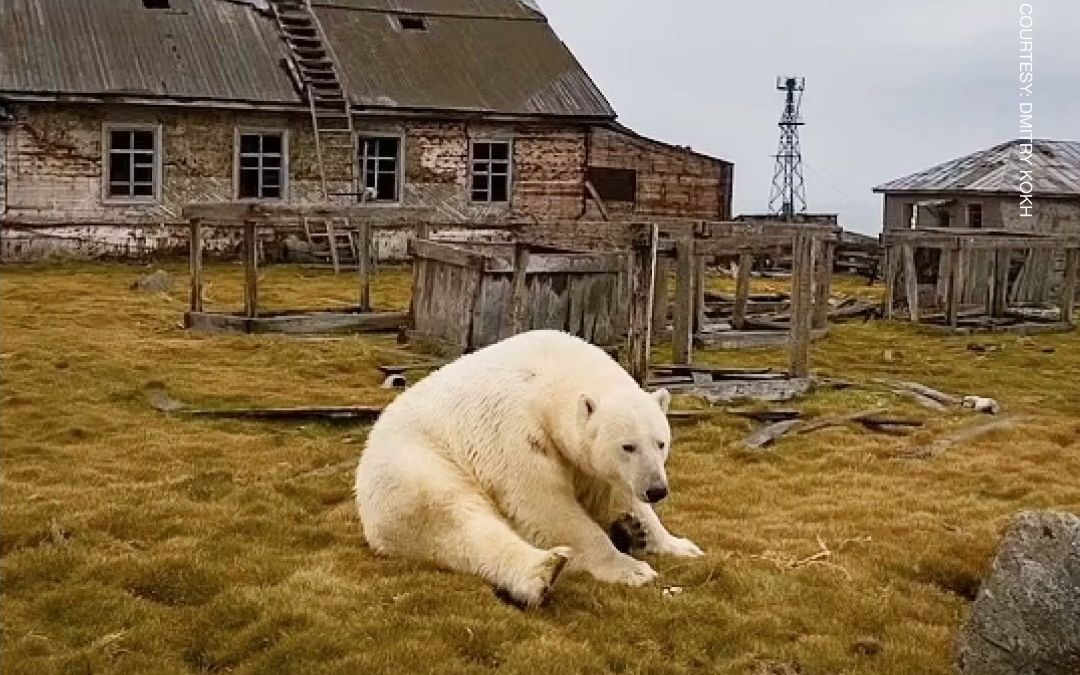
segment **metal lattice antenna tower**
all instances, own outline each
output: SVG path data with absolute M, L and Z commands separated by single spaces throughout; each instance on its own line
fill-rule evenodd
M 795 214 L 806 212 L 807 207 L 799 132 L 799 127 L 803 126 L 800 112 L 803 93 L 805 89 L 805 77 L 778 77 L 776 89 L 786 92 L 785 106 L 779 125 L 781 132 L 769 205 L 770 215 L 781 216 L 790 221 L 794 219 Z

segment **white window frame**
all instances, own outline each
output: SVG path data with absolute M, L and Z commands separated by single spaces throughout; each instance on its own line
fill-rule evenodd
M 160 123 L 137 123 L 103 122 L 102 127 L 101 199 L 103 204 L 159 204 L 162 200 L 164 176 L 163 171 L 163 129 Z M 111 175 L 111 157 L 113 153 L 111 142 L 112 132 L 136 132 L 138 131 L 149 131 L 153 133 L 154 140 L 153 157 L 153 178 L 152 195 L 115 196 L 110 193 Z M 134 154 L 133 149 L 129 154 Z
M 514 167 L 514 155 L 515 149 L 514 138 L 506 136 L 476 136 L 470 138 L 468 152 L 468 181 L 467 188 L 470 203 L 480 205 L 511 205 L 513 200 L 515 172 Z M 475 176 L 474 170 L 475 166 L 474 151 L 476 144 L 497 144 L 495 143 L 506 144 L 508 149 L 507 164 L 507 197 L 505 201 L 492 201 L 490 197 L 491 191 L 490 182 L 487 190 L 489 199 L 485 200 L 478 200 L 474 198 L 473 180 Z
M 357 163 L 358 195 L 357 201 L 367 206 L 378 207 L 399 207 L 403 201 L 405 170 L 405 145 L 406 135 L 402 133 L 379 133 L 372 130 L 355 133 L 354 154 Z M 383 200 L 363 201 L 363 193 L 366 189 L 366 140 L 395 139 L 399 142 L 396 160 L 395 191 L 396 199 L 392 201 Z
M 290 180 L 289 159 L 290 152 L 289 131 L 283 128 L 249 127 L 236 127 L 234 133 L 233 172 L 233 194 L 236 201 L 251 202 L 287 202 L 289 197 Z M 281 181 L 279 197 L 241 197 L 241 139 L 243 135 L 280 135 L 282 139 L 281 152 Z M 260 186 L 262 180 L 261 173 L 263 169 L 260 162 Z

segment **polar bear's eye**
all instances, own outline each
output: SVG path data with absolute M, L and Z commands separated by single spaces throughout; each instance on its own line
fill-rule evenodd
M 622 450 L 628 453 L 634 453 L 637 449 L 636 445 L 632 444 L 625 444 L 622 446 Z

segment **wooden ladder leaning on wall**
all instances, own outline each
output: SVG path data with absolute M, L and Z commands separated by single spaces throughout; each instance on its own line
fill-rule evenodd
M 348 95 L 338 71 L 336 59 L 321 23 L 311 7 L 310 0 L 270 0 L 276 22 L 290 52 L 292 68 L 302 87 L 309 105 L 315 142 L 317 163 L 323 201 L 330 203 L 332 195 L 328 183 L 328 156 L 348 167 L 348 181 L 354 193 L 356 184 L 356 160 L 353 140 L 354 132 Z M 335 273 L 339 273 L 343 247 L 349 261 L 357 260 L 357 250 L 346 219 L 343 229 L 339 230 L 331 219 L 305 219 L 304 225 L 309 244 L 317 257 L 325 256 L 334 267 Z

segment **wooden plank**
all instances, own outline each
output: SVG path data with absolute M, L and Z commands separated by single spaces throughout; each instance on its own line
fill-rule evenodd
M 667 330 L 670 306 L 669 299 L 669 281 L 671 273 L 670 261 L 659 257 L 656 263 L 655 282 L 653 290 L 652 335 L 658 335 Z
M 257 316 L 257 243 L 256 239 L 258 234 L 256 221 L 247 219 L 244 223 L 244 233 L 243 238 L 245 283 L 244 288 L 244 312 L 246 317 L 253 318 Z
M 203 248 L 201 220 L 196 218 L 190 221 L 190 254 L 189 258 L 190 274 L 190 312 L 203 312 Z
M 800 234 L 795 236 L 792 279 L 792 317 L 790 331 L 789 360 L 791 376 L 795 378 L 804 378 L 809 376 L 809 352 L 812 328 L 812 282 L 813 276 L 812 253 L 813 241 L 808 235 Z
M 650 234 L 647 245 L 643 247 L 635 247 L 631 269 L 631 294 L 628 354 L 630 373 L 639 384 L 643 384 L 648 376 L 651 342 L 650 330 L 651 326 L 653 286 L 655 282 L 655 269 L 657 254 L 659 230 L 656 224 L 649 226 Z
M 831 292 L 831 282 L 834 259 L 835 244 L 815 239 L 814 249 L 815 253 L 814 260 L 814 303 L 812 324 L 815 329 L 821 329 L 828 325 L 830 307 L 829 303 Z
M 622 254 L 554 253 L 532 252 L 527 273 L 531 275 L 542 274 L 589 274 L 615 272 L 621 269 L 624 263 Z M 489 273 L 512 274 L 514 270 L 511 258 L 485 257 L 485 271 Z
M 695 261 L 695 280 L 694 278 L 695 312 L 693 330 L 695 333 L 701 330 L 706 323 L 707 319 L 706 314 L 706 304 L 705 299 L 707 275 L 706 260 L 705 256 L 697 255 Z
M 959 248 L 948 251 L 946 266 L 948 271 L 946 297 L 946 319 L 949 325 L 954 327 L 958 327 L 958 314 L 962 298 L 963 285 L 962 252 Z
M 360 287 L 360 311 L 365 312 L 371 311 L 371 255 L 372 233 L 368 220 L 361 220 L 358 229 L 359 240 L 358 245 L 358 264 Z
M 1067 249 L 1066 254 L 1066 259 L 1061 298 L 1061 322 L 1066 323 L 1071 323 L 1075 315 L 1076 292 L 1080 263 L 1080 249 Z
M 250 317 L 234 314 L 199 312 L 188 312 L 185 316 L 185 327 L 198 332 L 301 335 L 382 332 L 396 331 L 410 319 L 408 312 L 368 313 L 364 314 L 344 312 L 340 313 L 320 312 L 273 317 Z
M 693 342 L 693 327 L 695 307 L 694 279 L 695 275 L 694 256 L 694 241 L 690 239 L 680 239 L 677 243 L 676 276 L 676 294 L 674 308 L 673 359 L 678 364 L 688 364 L 692 362 Z
M 1007 313 L 1009 292 L 1009 279 L 1012 251 L 1003 249 L 995 252 L 993 256 L 993 277 L 991 281 L 992 287 L 989 292 L 993 299 L 990 311 L 991 317 L 1003 317 Z
M 901 248 L 903 259 L 903 263 L 905 286 L 905 294 L 909 312 L 909 318 L 911 322 L 917 323 L 919 318 L 918 279 L 914 256 L 914 246 L 910 244 L 904 244 Z
M 900 267 L 899 260 L 899 249 L 896 247 L 889 247 L 886 252 L 886 279 L 885 318 L 889 320 L 893 319 L 894 315 L 896 300 L 896 288 L 899 278 Z
M 737 330 L 744 330 L 746 326 L 747 307 L 749 297 L 752 266 L 754 262 L 754 256 L 745 253 L 739 256 L 736 283 L 736 291 L 734 303 L 732 323 L 733 328 Z
M 512 281 L 510 316 L 511 333 L 515 335 L 524 331 L 526 326 L 527 298 L 527 271 L 530 259 L 529 249 L 522 244 L 515 247 L 514 264 L 514 271 Z
M 601 197 L 591 181 L 586 180 L 585 183 L 586 190 L 600 211 L 601 216 L 604 221 L 611 221 L 610 216 L 604 201 Z
M 413 256 L 459 267 L 482 269 L 488 258 L 482 254 L 476 253 L 454 245 L 433 242 L 425 239 L 415 239 L 409 242 L 409 253 Z M 512 272 L 508 262 L 505 266 L 507 272 Z

